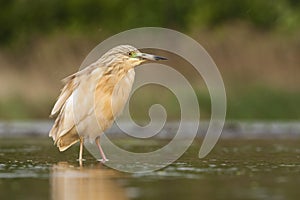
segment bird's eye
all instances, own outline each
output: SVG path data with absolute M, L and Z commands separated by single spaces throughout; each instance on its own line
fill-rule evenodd
M 135 57 L 135 53 L 136 52 L 132 51 L 128 53 L 129 57 Z

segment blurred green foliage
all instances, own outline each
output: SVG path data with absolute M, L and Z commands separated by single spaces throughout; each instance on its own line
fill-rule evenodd
M 0 0 L 0 44 L 13 42 L 21 38 L 26 39 L 32 37 L 36 34 L 43 34 L 62 29 L 66 29 L 78 31 L 85 33 L 96 30 L 104 30 L 111 33 L 131 28 L 145 26 L 157 26 L 173 28 L 182 31 L 195 27 L 213 27 L 231 20 L 241 20 L 250 22 L 256 26 L 271 29 L 282 27 L 285 29 L 292 29 L 298 27 L 300 16 L 300 4 L 298 0 L 218 0 L 214 1 L 208 0 L 187 0 L 189 1 L 175 0 L 171 1 L 165 0 L 135 1 L 109 0 Z
M 260 28 L 267 29 L 272 29 L 282 27 L 285 29 L 295 28 L 298 26 L 300 17 L 299 13 L 300 9 L 300 2 L 296 0 L 242 0 L 244 1 L 236 0 L 226 0 L 218 1 L 202 0 L 198 2 L 195 8 L 197 14 L 193 14 L 193 18 L 194 22 L 200 25 L 214 26 L 227 21 L 236 20 L 240 20 L 247 21 Z
M 282 90 L 277 90 L 273 88 L 270 88 L 259 86 L 251 88 L 246 88 L 242 91 L 237 91 L 227 92 L 227 119 L 258 120 L 291 120 L 300 119 L 300 109 L 297 109 L 300 101 L 300 93 L 290 92 Z M 150 119 L 148 113 L 151 106 L 155 104 L 160 104 L 165 108 L 168 116 L 168 120 L 175 120 L 180 118 L 180 108 L 177 99 L 172 94 L 165 91 L 158 94 L 158 93 L 149 92 L 141 94 L 139 93 L 134 95 L 129 104 L 130 112 L 133 118 L 138 121 L 144 122 Z M 0 118 L 9 120 L 16 119 L 36 119 L 47 118 L 54 102 L 48 99 L 37 102 L 33 102 L 26 100 L 19 96 L 16 96 L 6 100 L 0 100 Z M 196 91 L 198 99 L 200 112 L 201 112 L 201 119 L 210 119 L 211 107 L 210 97 L 208 91 Z
M 52 102 L 48 99 L 37 100 L 37 102 L 33 102 L 25 99 L 25 98 L 20 95 L 16 94 L 15 96 L 0 99 L 0 118 L 9 120 L 16 119 L 28 119 L 32 118 L 36 119 L 47 118 L 49 115 L 49 111 L 53 105 L 53 102 Z
M 300 0 L 294 0 L 176 0 L 152 0 L 142 1 L 102 0 L 0 0 L 0 46 L 15 44 L 20 47 L 19 41 L 29 41 L 37 36 L 55 33 L 78 33 L 86 38 L 94 34 L 102 33 L 111 35 L 118 32 L 132 28 L 147 26 L 156 26 L 172 28 L 183 32 L 187 32 L 199 29 L 213 29 L 219 26 L 236 21 L 242 21 L 252 25 L 257 29 L 262 29 L 268 31 L 289 31 L 299 33 L 300 11 Z M 233 119 L 300 119 L 300 109 L 297 109 L 300 101 L 299 91 L 288 92 L 284 89 L 278 90 L 274 87 L 265 86 L 249 88 L 243 87 L 243 91 L 234 87 L 228 93 L 228 107 L 227 118 Z M 49 97 L 43 97 L 33 102 L 17 94 L 0 100 L 0 118 L 8 119 L 47 118 L 55 100 L 49 100 Z M 135 95 L 132 108 L 134 118 L 148 120 L 148 110 L 154 101 L 163 104 L 172 120 L 179 116 L 178 103 L 169 92 L 157 97 L 150 93 L 142 96 Z M 202 118 L 210 118 L 210 98 L 208 93 L 197 91 Z M 288 43 L 282 48 L 288 52 L 298 50 L 298 42 L 292 49 Z M 25 64 L 17 65 L 13 61 L 11 65 L 20 70 Z M 241 58 L 256 59 L 256 54 L 248 55 Z M 30 52 L 24 56 L 30 59 L 34 51 Z M 14 52 L 9 52 L 8 57 L 15 58 Z M 266 45 L 273 48 L 271 39 Z M 284 56 L 294 58 L 291 53 Z M 294 62 L 293 58 L 286 61 Z M 286 38 L 285 32 L 281 36 Z M 232 68 L 228 68 L 224 70 L 230 71 Z M 283 55 L 280 59 L 286 59 Z M 70 58 L 66 56 L 66 61 Z M 22 54 L 24 49 L 21 48 Z
M 233 119 L 257 119 L 280 120 L 285 120 L 300 119 L 300 109 L 297 109 L 300 101 L 300 92 L 293 92 L 285 91 L 281 89 L 267 88 L 263 86 L 257 86 L 248 88 L 241 91 L 236 91 L 232 93 L 227 93 L 228 96 L 227 113 L 228 118 Z

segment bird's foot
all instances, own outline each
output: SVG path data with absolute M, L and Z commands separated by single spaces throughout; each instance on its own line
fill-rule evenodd
M 96 160 L 102 163 L 104 163 L 110 160 L 106 158 L 104 159 L 98 159 Z
M 80 167 L 84 166 L 83 165 L 83 161 L 85 161 L 85 159 L 79 159 L 81 158 L 77 159 L 77 160 L 79 163 Z

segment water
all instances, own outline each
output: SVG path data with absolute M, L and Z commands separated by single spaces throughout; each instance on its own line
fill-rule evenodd
M 299 199 L 300 193 L 299 187 L 300 183 L 300 152 L 299 139 L 238 140 L 233 139 L 221 140 L 207 157 L 201 160 L 197 157 L 199 149 L 201 143 L 196 141 L 182 157 L 174 163 L 158 171 L 144 174 L 129 174 L 110 169 L 99 163 L 85 150 L 84 155 L 86 160 L 81 168 L 76 161 L 78 150 L 78 145 L 61 154 L 48 138 L 38 137 L 32 138 L 28 137 L 10 139 L 0 138 L 0 199 L 103 199 L 107 200 L 116 199 L 120 200 L 125 199 L 162 199 L 207 199 Z M 135 150 L 141 147 L 137 144 L 128 146 L 128 141 L 119 140 L 120 144 L 124 143 L 128 150 Z M 146 145 L 142 144 L 139 145 L 152 150 L 160 143 L 156 141 Z

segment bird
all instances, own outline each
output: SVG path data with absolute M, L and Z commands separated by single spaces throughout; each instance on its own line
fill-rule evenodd
M 64 85 L 51 111 L 50 117 L 56 118 L 48 136 L 53 138 L 54 144 L 58 147 L 59 151 L 64 151 L 76 143 L 80 142 L 79 156 L 78 160 L 81 164 L 83 160 L 83 145 L 85 140 L 95 141 L 101 156 L 100 162 L 104 163 L 108 161 L 100 144 L 100 137 L 104 131 L 111 127 L 114 121 L 121 113 L 129 97 L 135 77 L 135 67 L 136 67 L 148 61 L 153 62 L 163 60 L 167 60 L 167 58 L 151 54 L 143 53 L 136 48 L 130 45 L 119 45 L 109 50 L 96 61 L 83 69 L 69 76 L 62 80 Z

